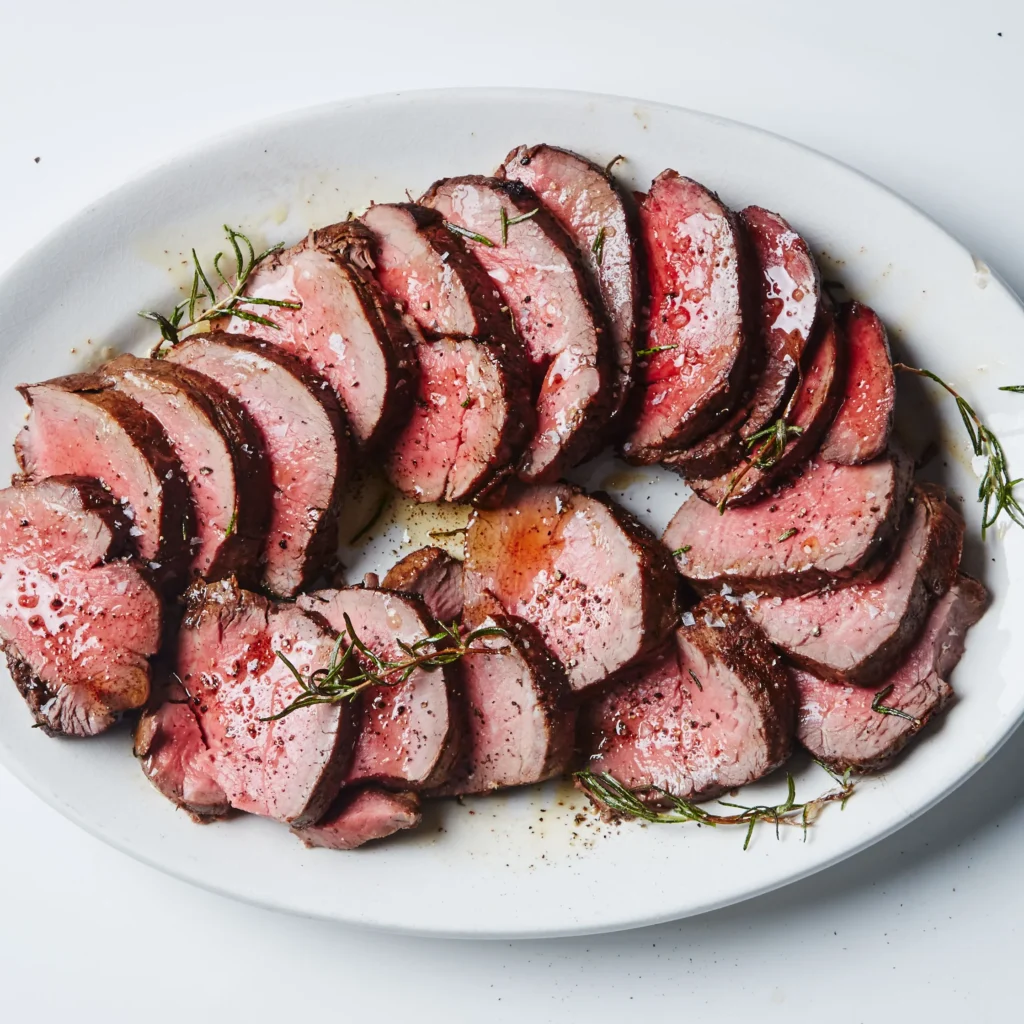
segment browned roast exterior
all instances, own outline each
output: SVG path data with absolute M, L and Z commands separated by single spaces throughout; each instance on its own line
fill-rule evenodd
M 440 622 L 449 624 L 462 618 L 464 601 L 463 584 L 463 564 L 441 548 L 428 546 L 411 552 L 392 567 L 380 583 L 383 588 L 418 595 L 423 601 L 432 616 Z

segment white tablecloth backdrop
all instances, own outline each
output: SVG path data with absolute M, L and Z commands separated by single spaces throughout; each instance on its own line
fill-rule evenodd
M 923 208 L 1024 293 L 1024 5 L 1015 0 L 830 3 L 708 2 L 441 3 L 227 3 L 0 0 L 0 270 L 77 209 L 137 173 L 234 125 L 298 107 L 365 93 L 444 86 L 529 85 L 617 93 L 683 105 L 752 123 L 818 148 L 866 172 Z M 209 895 L 143 867 L 77 830 L 0 769 L 0 1019 L 172 1021 L 290 1018 L 441 1021 L 656 1020 L 802 1020 L 820 1016 L 837 1024 L 880 1019 L 907 1007 L 932 1020 L 1019 1018 L 1020 922 L 1024 917 L 1024 736 L 1018 736 L 955 795 L 889 840 L 824 874 L 746 904 L 679 924 L 585 940 L 477 944 L 399 939 L 285 917 Z

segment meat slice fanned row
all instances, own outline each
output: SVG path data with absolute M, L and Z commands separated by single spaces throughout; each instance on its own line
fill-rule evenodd
M 581 746 L 590 771 L 606 772 L 630 788 L 658 787 L 686 799 L 705 799 L 762 777 L 783 763 L 791 754 L 796 722 L 796 698 L 793 686 L 780 658 L 759 629 L 747 620 L 740 607 L 713 595 L 694 607 L 670 641 L 651 659 L 631 668 L 609 691 L 583 707 L 580 730 Z
M 390 569 L 381 582 L 383 588 L 417 595 L 421 598 L 432 616 L 440 623 L 450 624 L 462 618 L 464 603 L 463 564 L 439 547 L 428 546 L 412 552 L 397 563 Z
M 385 838 L 399 831 L 417 827 L 421 821 L 420 800 L 415 792 L 394 792 L 370 786 L 362 789 L 344 790 L 318 822 L 303 828 L 293 828 L 292 832 L 309 848 L 325 848 L 335 850 L 353 850 L 368 842 Z
M 107 729 L 122 712 L 143 706 L 150 694 L 149 658 L 160 648 L 163 618 L 160 598 L 146 574 L 118 556 L 131 548 L 129 534 L 132 524 L 121 505 L 93 479 L 53 476 L 36 484 L 22 484 L 0 491 L 0 638 L 13 678 L 40 727 L 50 733 L 81 737 L 94 735 Z

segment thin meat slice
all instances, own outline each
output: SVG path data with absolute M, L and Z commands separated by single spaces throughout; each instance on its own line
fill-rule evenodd
M 755 436 L 751 440 L 749 455 L 741 465 L 713 479 L 689 480 L 690 485 L 699 496 L 717 506 L 730 506 L 749 503 L 760 498 L 776 479 L 780 479 L 815 453 L 823 435 L 831 423 L 841 399 L 846 353 L 831 317 L 812 355 L 784 418 L 786 426 L 800 431 L 794 436 L 790 436 L 780 452 L 772 451 L 772 438 Z
M 26 479 L 37 481 L 49 476 L 72 475 L 98 479 L 126 507 L 133 524 L 130 531 L 138 553 L 169 591 L 182 587 L 187 578 L 193 522 L 189 484 L 181 462 L 157 419 L 132 399 L 110 389 L 101 374 L 77 374 L 31 385 L 21 385 L 19 390 L 30 406 L 28 420 L 16 439 L 15 451 Z
M 943 491 L 933 485 L 919 485 L 911 497 L 912 507 L 892 562 L 877 579 L 783 600 L 762 600 L 750 605 L 750 615 L 796 664 L 824 678 L 864 685 L 873 684 L 893 670 L 922 629 L 936 596 L 943 594 L 955 579 L 963 541 L 964 525 L 961 516 L 946 503 Z
M 335 850 L 352 850 L 369 842 L 385 838 L 399 831 L 417 827 L 422 819 L 419 797 L 414 792 L 394 792 L 372 787 L 358 790 L 344 790 L 320 821 L 313 825 L 291 831 L 309 848 L 325 848 Z
M 242 581 L 255 581 L 271 510 L 270 472 L 260 433 L 240 403 L 227 390 L 211 378 L 162 359 L 142 359 L 126 354 L 105 364 L 101 371 L 114 388 L 136 401 L 159 421 L 181 462 L 188 481 L 195 514 L 195 533 L 190 543 L 192 551 L 191 573 L 211 580 L 234 574 Z
M 482 794 L 502 788 L 537 783 L 564 773 L 573 754 L 576 713 L 566 675 L 558 661 L 548 652 L 539 632 L 523 620 L 510 618 L 488 601 L 467 610 L 466 629 L 501 628 L 508 635 L 476 639 L 473 646 L 491 653 L 466 655 L 457 665 L 467 721 L 463 750 L 446 783 L 429 794 L 435 796 Z
M 439 622 L 450 624 L 461 619 L 464 605 L 463 578 L 463 564 L 439 547 L 429 546 L 415 550 L 395 564 L 384 577 L 381 585 L 383 589 L 399 591 L 419 596 L 432 616 Z
M 496 176 L 517 181 L 529 187 L 572 239 L 599 289 L 614 344 L 615 376 L 609 422 L 613 423 L 621 415 L 630 396 L 633 364 L 643 295 L 642 251 L 636 214 L 627 194 L 618 186 L 610 171 L 575 153 L 549 145 L 520 146 L 509 152 Z
M 340 406 L 327 384 L 274 346 L 218 332 L 190 337 L 171 350 L 167 359 L 213 379 L 234 395 L 259 430 L 268 459 L 272 484 L 270 524 L 267 532 L 262 584 L 274 594 L 289 598 L 316 577 L 336 550 L 338 502 L 349 474 L 350 454 L 349 437 Z
M 701 590 L 718 589 L 723 585 L 780 596 L 790 596 L 814 591 L 880 567 L 877 560 L 891 548 L 912 483 L 912 464 L 903 454 L 896 452 L 863 466 L 845 467 L 812 460 L 801 474 L 755 504 L 727 509 L 722 515 L 716 507 L 693 495 L 685 500 L 665 531 L 663 542 L 674 554 L 678 571 Z
M 131 547 L 128 534 L 132 526 L 121 505 L 94 480 L 72 477 L 52 477 L 35 484 L 22 484 L 0 491 L 0 638 L 12 676 L 39 725 L 50 734 L 90 737 L 108 728 L 122 712 L 142 706 L 148 700 L 150 685 L 149 659 L 160 648 L 163 620 L 161 599 L 148 578 L 131 563 L 116 557 Z
M 388 441 L 404 420 L 413 395 L 416 367 L 411 338 L 388 299 L 372 276 L 372 237 L 358 222 L 347 222 L 312 231 L 299 245 L 268 258 L 246 285 L 247 295 L 302 304 L 300 309 L 273 308 L 274 328 L 234 317 L 228 323 L 228 329 L 272 344 L 305 363 L 327 381 L 344 406 L 358 449 L 365 453 Z
M 599 300 L 576 248 L 533 193 L 519 183 L 477 176 L 438 180 L 420 201 L 438 212 L 462 237 L 466 246 L 492 278 L 526 348 L 534 379 L 536 430 L 519 463 L 519 475 L 527 481 L 552 481 L 593 452 L 607 417 L 612 395 L 612 342 Z
M 821 456 L 829 462 L 850 465 L 871 461 L 887 448 L 892 426 L 895 402 L 895 381 L 888 340 L 884 326 L 873 310 L 857 301 L 843 306 L 840 311 L 841 328 L 846 337 L 849 355 L 843 402 L 821 447 Z
M 375 782 L 394 789 L 419 789 L 439 785 L 445 780 L 457 754 L 459 737 L 454 692 L 454 678 L 449 665 L 432 670 L 417 667 L 403 684 L 371 686 L 359 698 L 361 722 L 355 754 L 343 784 Z M 361 642 L 379 657 L 392 662 L 406 660 L 408 655 L 399 644 L 410 646 L 436 633 L 436 626 L 422 603 L 415 598 L 381 589 L 353 587 L 336 590 L 323 590 L 299 597 L 299 606 L 323 619 L 334 629 L 349 638 L 346 615 Z
M 575 692 L 594 686 L 662 643 L 677 621 L 675 602 L 677 580 L 668 555 L 650 532 L 620 507 L 565 484 L 521 489 L 500 509 L 474 512 L 466 539 L 465 581 L 467 606 L 491 594 L 508 614 L 525 620 L 537 628 L 549 649 L 561 662 Z
M 629 788 L 658 787 L 685 799 L 705 799 L 761 778 L 789 759 L 796 727 L 796 694 L 781 660 L 758 628 L 747 620 L 741 608 L 713 595 L 688 612 L 672 640 L 652 658 L 628 671 L 612 689 L 583 707 L 580 728 L 581 748 L 591 772 L 608 773 Z
M 198 581 L 188 592 L 186 613 L 178 640 L 174 670 L 186 697 L 175 696 L 144 719 L 135 740 L 147 776 L 161 792 L 195 815 L 222 813 L 224 805 L 301 827 L 319 819 L 335 796 L 352 755 L 355 737 L 353 708 L 346 702 L 302 707 L 277 720 L 267 720 L 285 710 L 303 691 L 279 652 L 305 677 L 331 663 L 335 636 L 325 624 L 291 604 L 271 602 L 226 580 L 204 585 Z
M 756 281 L 747 244 L 738 221 L 716 195 L 694 181 L 667 169 L 655 179 L 639 210 L 650 285 L 650 312 L 637 386 L 642 390 L 635 427 L 621 449 L 628 461 L 643 464 L 659 461 L 665 454 L 687 446 L 715 427 L 736 405 L 742 394 L 752 347 L 750 339 L 755 326 L 753 299 Z
M 955 696 L 947 678 L 963 655 L 967 630 L 981 618 L 988 597 L 983 586 L 969 577 L 960 576 L 958 582 L 935 604 L 921 636 L 892 674 L 877 683 L 878 690 L 825 681 L 802 669 L 794 672 L 800 699 L 798 735 L 801 743 L 813 756 L 836 769 L 878 770 L 886 765 L 925 724 Z M 899 710 L 903 715 L 886 713 L 878 708 Z
M 479 498 L 493 490 L 514 471 L 513 463 L 530 434 L 531 417 L 520 413 L 530 408 L 525 376 L 509 375 L 499 348 L 471 339 L 443 338 L 418 344 L 416 349 L 420 366 L 418 388 L 407 424 L 397 436 L 384 465 L 389 479 L 403 494 L 420 502 L 462 502 Z

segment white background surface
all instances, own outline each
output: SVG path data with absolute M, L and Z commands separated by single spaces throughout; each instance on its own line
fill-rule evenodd
M 488 3 L 348 4 L 337 2 L 215 4 L 19 3 L 0 0 L 0 270 L 76 210 L 137 172 L 237 124 L 297 107 L 369 92 L 455 85 L 536 85 L 618 93 L 689 106 L 760 125 L 822 150 L 876 177 L 926 210 L 1023 293 L 1024 11 L 1015 2 L 810 4 L 803 3 L 520 3 L 513 14 L 490 14 Z M 80 833 L 0 770 L 0 1017 L 12 1020 L 260 1020 L 292 1014 L 427 1021 L 618 1020 L 624 1011 L 647 1019 L 798 1020 L 821 1016 L 839 1024 L 872 1020 L 909 1006 L 933 1021 L 1018 1019 L 1019 923 L 1024 904 L 1018 869 L 1024 835 L 1024 737 L 1017 737 L 954 796 L 891 839 L 828 873 L 743 905 L 677 925 L 587 940 L 478 944 L 396 939 L 255 911 L 162 877 Z M 679 885 L 702 884 L 681 874 Z

